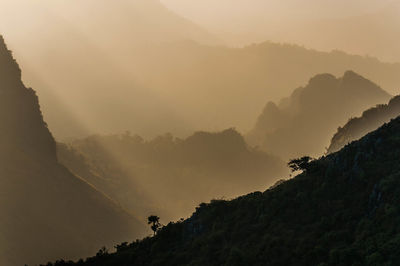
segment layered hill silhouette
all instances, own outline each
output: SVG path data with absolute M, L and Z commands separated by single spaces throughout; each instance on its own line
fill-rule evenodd
M 18 35 L 30 29 L 35 31 L 42 26 L 47 31 L 39 32 L 31 32 L 30 34 L 37 33 L 44 37 L 54 33 L 58 26 L 65 34 L 78 29 L 89 39 L 96 36 L 99 42 L 98 46 L 110 45 L 113 39 L 124 37 L 129 44 L 136 44 L 150 42 L 167 42 L 183 40 L 193 40 L 203 43 L 214 44 L 221 43 L 216 37 L 191 21 L 175 13 L 167 8 L 157 0 L 119 0 L 115 1 L 101 0 L 89 0 L 84 2 L 77 0 L 73 0 L 66 2 L 57 2 L 46 0 L 36 3 L 26 0 L 22 0 L 17 3 L 10 0 L 5 0 L 2 12 L 2 29 L 12 36 Z M 48 23 L 59 21 L 60 25 L 55 26 Z M 70 32 L 63 31 L 69 27 Z M 23 5 L 27 10 L 21 9 Z M 108 33 L 102 36 L 101 33 Z M 16 30 L 13 34 L 12 29 Z M 18 20 L 19 24 L 15 25 Z
M 116 253 L 109 254 L 104 252 L 79 263 L 60 262 L 56 265 L 247 265 L 397 265 L 400 261 L 400 254 L 397 247 L 400 243 L 398 224 L 400 217 L 398 209 L 400 202 L 399 194 L 400 180 L 399 154 L 400 150 L 400 119 L 399 117 L 375 131 L 345 147 L 340 151 L 302 165 L 303 173 L 290 180 L 277 185 L 262 193 L 257 192 L 229 201 L 218 200 L 207 204 L 201 204 L 190 218 L 184 221 L 172 223 L 161 229 L 155 237 L 127 244 L 120 245 Z
M 278 105 L 272 102 L 268 103 L 259 117 L 254 129 L 248 134 L 247 139 L 251 145 L 258 145 L 261 149 L 280 156 L 286 160 L 298 157 L 305 154 L 317 157 L 324 153 L 324 149 L 328 146 L 332 133 L 336 130 L 336 126 L 344 123 L 348 118 L 360 113 L 368 107 L 388 100 L 391 96 L 377 85 L 352 71 L 347 71 L 341 79 L 329 74 L 321 74 L 313 77 L 305 87 L 300 87 L 293 92 L 290 97 L 283 99 Z
M 36 93 L 30 88 L 25 87 L 21 80 L 21 71 L 1 36 L 0 41 L 0 199 L 1 216 L 0 221 L 0 264 L 13 266 L 28 264 L 32 265 L 59 258 L 77 258 L 94 252 L 102 246 L 112 246 L 114 243 L 144 235 L 145 231 L 144 226 L 110 199 L 83 180 L 73 175 L 63 166 L 58 163 L 56 152 L 56 144 L 43 119 Z
M 293 89 L 307 82 L 309 78 L 320 73 L 329 73 L 338 76 L 350 69 L 378 83 L 384 89 L 390 93 L 395 91 L 399 83 L 400 64 L 387 64 L 373 58 L 351 55 L 338 51 L 334 51 L 329 53 L 317 51 L 294 45 L 266 42 L 241 48 L 216 47 L 200 45 L 193 42 L 186 42 L 180 44 L 153 48 L 148 52 L 136 57 L 140 62 L 144 62 L 137 71 L 141 74 L 136 78 L 151 88 L 155 88 L 169 102 L 174 103 L 175 109 L 186 123 L 196 129 L 204 129 L 227 128 L 235 125 L 241 133 L 250 130 L 259 111 L 267 101 L 276 101 L 292 93 Z
M 370 57 L 356 56 L 337 51 L 324 53 L 293 45 L 283 45 L 267 42 L 240 48 L 230 48 L 212 45 L 201 37 L 193 37 L 191 33 L 200 32 L 189 21 L 181 19 L 155 1 L 140 0 L 136 1 L 75 1 L 45 1 L 46 8 L 38 8 L 38 3 L 26 3 L 30 8 L 4 13 L 0 20 L 3 28 L 8 31 L 16 56 L 24 65 L 24 80 L 38 89 L 45 118 L 57 140 L 69 137 L 84 137 L 96 133 L 109 134 L 128 130 L 147 137 L 157 136 L 161 132 L 170 132 L 181 137 L 185 137 L 198 130 L 217 131 L 234 126 L 241 132 L 247 132 L 252 128 L 255 118 L 267 101 L 276 101 L 288 95 L 300 84 L 306 83 L 309 78 L 319 73 L 331 73 L 337 76 L 350 69 L 377 82 L 383 89 L 393 94 L 399 83 L 400 64 L 389 64 Z M 6 21 L 8 13 L 16 15 Z
M 198 132 L 185 139 L 174 138 L 170 133 L 147 141 L 140 137 L 128 134 L 103 136 L 94 136 L 64 144 L 58 144 L 58 155 L 61 163 L 127 209 L 146 219 L 148 215 L 156 213 L 164 220 L 177 220 L 182 217 L 187 217 L 198 203 L 214 198 L 232 198 L 252 191 L 266 188 L 273 184 L 280 178 L 287 176 L 289 172 L 284 162 L 275 157 L 248 147 L 241 135 L 233 129 L 228 129 L 218 133 Z
M 388 104 L 382 104 L 364 111 L 360 117 L 353 118 L 348 121 L 343 127 L 339 127 L 336 133 L 333 137 L 330 144 L 329 148 L 327 150 L 328 153 L 332 153 L 337 151 L 341 149 L 346 145 L 351 142 L 359 139 L 368 133 L 374 130 L 393 119 L 400 115 L 400 96 L 396 96 L 389 101 Z
M 352 53 L 373 55 L 390 62 L 400 62 L 400 53 L 397 47 L 400 46 L 400 22 L 399 18 L 400 4 L 395 0 L 354 0 L 350 1 L 338 0 L 321 3 L 317 0 L 309 0 L 303 1 L 293 0 L 281 1 L 277 0 L 265 1 L 254 0 L 242 1 L 218 0 L 220 1 L 206 0 L 201 1 L 163 0 L 168 6 L 216 32 L 228 43 L 238 45 L 245 45 L 250 43 L 271 40 L 283 42 L 292 42 L 305 45 L 311 48 L 327 51 L 334 49 L 339 49 Z M 229 6 L 229 11 L 223 8 Z M 213 12 L 209 12 L 212 8 Z
M 129 129 L 140 132 L 146 129 L 146 133 L 164 132 L 162 121 L 178 126 L 182 122 L 179 117 L 160 96 L 145 84 L 141 84 L 135 80 L 134 70 L 144 63 L 137 60 L 135 54 L 141 54 L 147 46 L 185 40 L 193 40 L 203 43 L 214 44 L 220 42 L 200 27 L 167 9 L 157 0 L 125 0 L 111 1 L 107 0 L 71 1 L 48 1 L 34 2 L 23 0 L 18 2 L 5 0 L 0 15 L 0 28 L 5 34 L 18 59 L 24 66 L 24 80 L 38 89 L 45 118 L 56 137 L 86 136 L 90 134 L 120 132 Z M 103 117 L 108 123 L 99 122 L 99 117 Z M 161 129 L 152 129 L 158 124 Z
M 400 3 L 397 1 L 393 1 L 379 8 L 374 9 L 366 14 L 356 14 L 345 17 L 333 18 L 325 17 L 318 19 L 313 19 L 300 21 L 296 21 L 292 24 L 293 28 L 288 34 L 286 38 L 291 40 L 295 40 L 299 43 L 318 49 L 330 49 L 334 48 L 346 51 L 351 53 L 368 54 L 389 62 L 400 62 L 400 53 L 397 48 L 400 44 L 400 21 L 398 15 L 400 11 Z M 315 38 L 322 32 L 326 33 L 325 38 Z M 348 25 L 352 25 L 351 29 Z

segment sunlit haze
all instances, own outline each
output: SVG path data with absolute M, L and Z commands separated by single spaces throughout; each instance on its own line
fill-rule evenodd
M 0 0 L 0 266 L 36 265 L 60 266 L 193 265 L 283 265 L 287 266 L 332 265 L 399 265 L 400 177 L 400 12 L 400 0 Z

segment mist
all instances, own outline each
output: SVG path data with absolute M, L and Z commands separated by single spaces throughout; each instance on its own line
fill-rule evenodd
M 267 1 L 257 0 L 245 1 L 241 0 L 233 1 L 224 0 L 218 1 L 161 0 L 167 7 L 203 26 L 213 32 L 227 44 L 233 46 L 241 46 L 269 40 L 294 43 L 324 51 L 329 51 L 335 49 L 344 50 L 348 52 L 363 55 L 371 55 L 390 62 L 400 61 L 400 55 L 396 47 L 400 42 L 399 38 L 400 20 L 399 22 L 400 6 L 396 0 L 368 0 L 336 1 L 332 0 L 326 1 L 302 1 L 298 0 L 282 1 L 271 0 Z
M 288 3 L 256 1 L 252 5 L 239 1 L 231 3 L 220 1 L 214 3 L 199 1 L 163 2 L 166 7 L 158 1 L 128 0 L 114 2 L 102 1 L 25 1 L 19 2 L 5 1 L 0 27 L 15 57 L 24 66 L 23 79 L 38 91 L 45 118 L 56 138 L 64 140 L 98 133 L 107 134 L 129 131 L 144 136 L 153 137 L 168 132 L 181 137 L 185 137 L 198 130 L 220 131 L 235 126 L 243 135 L 251 129 L 259 113 L 267 101 L 278 101 L 306 82 L 310 77 L 323 72 L 339 75 L 348 70 L 353 70 L 372 79 L 393 95 L 398 91 L 398 65 L 382 64 L 396 61 L 397 45 L 392 41 L 389 47 L 379 28 L 375 31 L 367 25 L 369 36 L 366 40 L 349 38 L 345 20 L 352 16 L 369 16 L 371 11 L 378 12 L 391 2 L 368 1 L 360 11 L 357 7 L 360 1 L 352 2 L 347 9 L 348 15 L 337 11 L 346 3 L 333 1 L 326 6 L 311 0 L 304 5 L 298 1 Z M 233 43 L 226 41 L 214 27 L 224 25 L 216 20 L 223 19 L 240 35 L 241 28 L 236 23 L 268 33 L 256 39 L 250 38 L 242 42 L 243 48 L 232 48 Z M 363 45 L 369 45 L 391 55 L 378 57 L 382 63 L 367 57 L 361 63 L 361 58 L 342 55 L 340 63 L 330 49 L 342 48 L 345 52 L 362 55 L 367 53 L 357 49 Z M 278 42 L 305 44 L 301 39 L 307 39 L 306 47 L 327 51 L 324 61 L 319 59 L 325 55 L 297 47 L 281 46 Z M 275 24 L 251 22 L 256 17 L 276 19 L 279 14 L 283 15 Z M 329 29 L 334 39 L 342 45 L 322 48 L 324 40 L 333 46 L 325 32 Z M 380 47 L 374 44 L 369 39 L 384 41 Z M 323 19 L 330 22 L 314 24 L 314 19 Z M 292 29 L 294 23 L 309 31 Z M 197 12 L 203 20 L 194 19 L 193 10 Z M 386 30 L 393 36 L 391 29 L 396 30 L 395 23 Z M 315 61 L 308 69 L 301 66 L 311 61 Z M 341 35 L 333 36 L 336 32 L 332 25 L 340 29 Z M 267 40 L 277 45 L 262 45 Z M 274 36 L 274 31 L 285 38 Z M 247 46 L 255 41 L 261 44 Z M 201 8 L 213 9 L 211 13 Z M 318 36 L 324 31 L 324 39 Z M 290 21 L 300 19 L 302 23 Z
M 350 235 L 340 228 L 332 234 L 329 230 L 338 224 L 336 217 L 355 217 L 356 221 L 343 222 L 346 226 L 373 218 L 386 194 L 382 194 L 397 175 L 396 138 L 387 137 L 399 127 L 393 120 L 400 114 L 397 102 L 400 86 L 400 6 L 397 0 L 291 0 L 287 1 L 269 0 L 57 0 L 1 0 L 0 16 L 0 208 L 5 216 L 0 221 L 0 264 L 14 266 L 97 256 L 79 263 L 97 265 L 105 258 L 113 266 L 119 263 L 145 265 L 135 254 L 159 253 L 169 240 L 198 242 L 210 254 L 253 232 L 255 241 L 261 234 L 265 239 L 280 239 L 259 249 L 284 245 L 288 240 L 279 237 L 307 233 L 313 226 L 324 241 L 313 254 L 347 258 L 356 248 L 339 255 L 324 246 L 332 237 Z M 247 265 L 248 259 L 259 257 L 239 244 L 223 251 L 230 256 L 221 260 L 230 265 Z M 316 241 L 301 237 L 292 245 L 304 249 Z M 150 264 L 176 255 L 173 248 L 157 259 L 144 257 Z M 384 167 L 389 177 L 384 183 L 378 179 Z M 186 264 L 207 265 L 205 257 Z M 113 249 L 124 254 L 114 264 Z M 347 231 L 355 232 L 370 222 L 365 222 Z M 306 226 L 291 225 L 294 216 Z M 387 215 L 391 209 L 386 207 L 378 215 Z M 393 153 L 384 154 L 393 143 Z M 330 207 L 340 214 L 330 216 Z M 232 231 L 241 233 L 225 239 Z M 271 231 L 263 232 L 267 227 L 277 225 Z M 75 265 L 67 260 L 59 265 Z M 354 257 L 368 257 L 360 252 Z M 193 253 L 182 257 L 192 258 Z

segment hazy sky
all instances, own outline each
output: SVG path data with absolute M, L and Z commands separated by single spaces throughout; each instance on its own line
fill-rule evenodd
M 357 54 L 375 56 L 386 61 L 400 61 L 400 54 L 392 46 L 398 46 L 400 32 L 400 1 L 394 0 L 261 0 L 160 0 L 170 9 L 204 27 L 214 33 L 229 45 L 241 46 L 268 40 L 295 43 L 311 48 L 327 51 L 337 49 Z
M 181 41 L 193 40 L 201 44 L 224 44 L 235 46 L 267 41 L 293 43 L 324 51 L 337 49 L 356 54 L 370 54 L 386 61 L 400 61 L 400 16 L 399 9 L 387 7 L 399 0 L 209 0 L 159 0 L 167 6 L 167 9 L 156 0 L 0 0 L 0 31 L 22 67 L 24 81 L 38 91 L 43 112 L 53 132 L 67 134 L 73 127 L 64 121 L 80 120 L 83 126 L 96 132 L 117 132 L 127 129 L 143 135 L 159 134 L 166 131 L 191 133 L 193 129 L 218 130 L 228 127 L 248 128 L 252 124 L 267 100 L 276 100 L 287 95 L 289 91 L 303 84 L 313 75 L 327 70 L 319 69 L 297 79 L 291 74 L 290 85 L 283 80 L 284 88 L 272 85 L 270 81 L 264 84 L 264 79 L 276 66 L 278 59 L 271 63 L 271 58 L 253 57 L 251 50 L 231 49 L 220 47 L 199 46 Z M 247 100 L 251 105 L 242 112 L 237 106 Z M 111 115 L 123 113 L 126 119 L 114 119 Z M 219 98 L 230 92 L 230 97 L 221 104 Z M 104 118 L 108 115 L 110 123 L 105 130 Z M 206 116 L 205 111 L 219 115 Z M 112 114 L 104 105 L 116 111 Z M 250 83 L 255 81 L 253 91 Z M 229 102 L 228 107 L 222 105 Z
M 201 24 L 218 27 L 228 22 L 228 20 L 238 20 L 244 23 L 261 17 L 271 19 L 303 18 L 306 16 L 310 18 L 325 18 L 329 17 L 333 18 L 357 15 L 375 11 L 380 8 L 383 8 L 392 3 L 397 2 L 394 0 L 283 0 L 190 0 L 159 0 L 171 9 Z M 230 21 L 232 24 L 236 21 Z

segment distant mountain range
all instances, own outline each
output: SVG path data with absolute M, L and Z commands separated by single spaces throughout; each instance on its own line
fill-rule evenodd
M 218 133 L 197 132 L 185 139 L 175 138 L 169 134 L 146 141 L 141 137 L 127 134 L 121 135 L 99 136 L 93 136 L 66 144 L 58 144 L 58 156 L 62 164 L 130 211 L 145 220 L 147 216 L 155 213 L 161 217 L 163 221 L 176 220 L 191 214 L 194 207 L 201 202 L 214 198 L 232 198 L 256 190 L 263 189 L 270 186 L 282 177 L 286 177 L 289 173 L 286 163 L 275 157 L 248 147 L 241 135 L 232 128 Z
M 215 1 L 211 0 L 160 0 L 175 11 L 195 21 L 215 33 L 228 44 L 235 45 L 246 45 L 269 40 L 301 44 L 314 49 L 326 51 L 337 49 L 356 54 L 376 56 L 382 60 L 392 62 L 400 62 L 400 52 L 398 48 L 400 44 L 400 3 L 396 0 L 329 0 L 325 1 L 311 0 L 288 0 L 284 1 L 274 0 L 265 1 L 261 0 L 236 1 L 224 0 Z
M 381 104 L 367 110 L 363 112 L 360 117 L 351 118 L 343 127 L 339 127 L 336 133 L 333 137 L 327 152 L 332 153 L 337 151 L 341 149 L 346 145 L 351 142 L 359 139 L 363 136 L 370 132 L 375 130 L 384 124 L 397 117 L 400 115 L 400 96 L 396 96 L 390 100 L 388 104 Z
M 102 252 L 79 263 L 65 262 L 50 265 L 101 265 L 105 266 L 136 265 L 308 265 L 398 265 L 400 261 L 400 254 L 398 250 L 400 243 L 399 221 L 400 187 L 400 117 L 353 143 L 338 152 L 313 161 L 304 160 L 298 164 L 303 173 L 290 180 L 280 183 L 264 192 L 257 192 L 229 201 L 215 200 L 208 204 L 201 204 L 190 218 L 183 221 L 168 224 L 159 231 L 156 236 L 139 241 L 119 245 L 116 253 Z
M 350 53 L 355 53 L 374 56 L 388 62 L 400 62 L 400 51 L 396 48 L 400 46 L 400 21 L 399 17 L 400 11 L 400 4 L 397 0 L 382 7 L 374 9 L 367 13 L 361 14 L 356 14 L 345 17 L 334 18 L 323 18 L 300 21 L 296 21 L 292 24 L 293 28 L 289 31 L 284 29 L 283 32 L 288 32 L 286 41 L 291 40 L 318 49 L 326 50 L 337 49 L 346 51 Z M 322 34 L 325 38 L 316 38 Z M 282 41 L 286 40 L 283 37 Z
M 267 42 L 240 48 L 227 48 L 209 40 L 212 36 L 189 21 L 181 18 L 162 6 L 158 1 L 105 1 L 46 1 L 38 3 L 13 1 L 8 4 L 20 7 L 0 10 L 0 24 L 9 37 L 12 49 L 24 68 L 24 80 L 39 90 L 44 116 L 56 138 L 81 137 L 97 133 L 108 134 L 128 130 L 146 137 L 153 137 L 167 131 L 181 137 L 185 137 L 197 130 L 218 131 L 235 126 L 240 132 L 246 132 L 252 128 L 255 118 L 267 101 L 276 101 L 290 94 L 293 89 L 306 82 L 310 77 L 320 73 L 331 73 L 337 76 L 350 69 L 376 82 L 390 93 L 395 94 L 400 82 L 400 64 L 389 64 L 370 57 L 355 56 L 336 51 L 328 53 L 305 49 L 304 47 Z
M 143 236 L 146 231 L 142 223 L 88 183 L 72 174 L 63 166 L 58 163 L 56 152 L 56 144 L 43 119 L 35 91 L 30 88 L 25 87 L 21 80 L 21 71 L 1 37 L 0 42 L 0 199 L 1 216 L 0 221 L 0 264 L 9 266 L 41 263 L 58 258 L 76 258 L 91 254 L 104 245 L 110 246 L 121 241 Z
M 247 139 L 250 144 L 259 146 L 263 150 L 275 154 L 286 160 L 295 158 L 303 155 L 320 156 L 329 144 L 329 139 L 337 126 L 343 123 L 349 118 L 362 112 L 366 107 L 387 101 L 391 96 L 374 83 L 351 71 L 347 71 L 342 78 L 337 78 L 330 74 L 322 74 L 311 78 L 308 84 L 295 90 L 290 97 L 284 99 L 277 105 L 272 102 L 268 103 L 259 117 L 254 129 L 248 134 Z
M 11 49 L 24 67 L 24 80 L 37 87 L 41 99 L 44 115 L 56 137 L 86 136 L 90 133 L 124 131 L 128 129 L 138 131 L 165 132 L 165 126 L 156 131 L 151 128 L 165 120 L 175 124 L 181 123 L 179 118 L 159 96 L 145 85 L 137 83 L 131 71 L 142 64 L 131 54 L 135 51 L 140 54 L 143 49 L 150 45 L 187 40 L 192 40 L 209 44 L 221 43 L 205 30 L 164 7 L 158 0 L 126 0 L 110 1 L 106 0 L 72 1 L 54 1 L 46 0 L 38 2 L 23 0 L 17 2 L 5 0 L 0 11 L 0 29 L 7 38 Z M 98 119 L 99 115 L 108 120 L 102 127 Z M 111 103 L 110 99 L 118 100 L 118 109 Z M 124 118 L 114 119 L 117 114 L 126 114 Z M 125 67 L 120 61 L 129 62 L 129 66 Z M 102 113 L 105 107 L 110 111 Z M 153 123 L 140 121 L 158 121 Z M 152 109 L 148 106 L 158 106 Z M 118 119 L 121 123 L 117 124 Z

